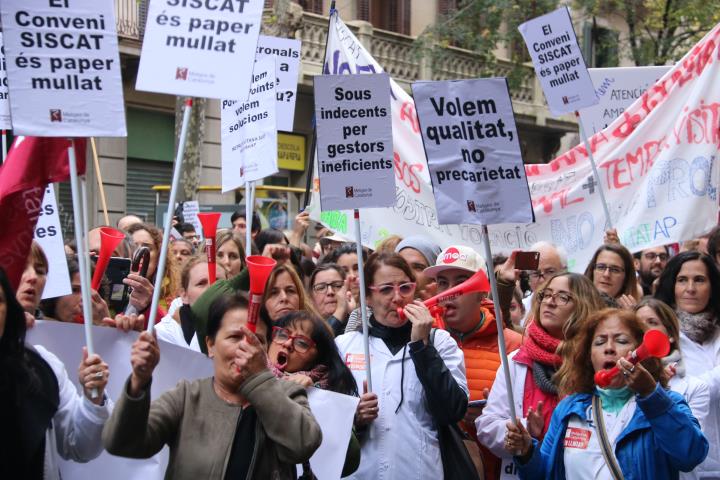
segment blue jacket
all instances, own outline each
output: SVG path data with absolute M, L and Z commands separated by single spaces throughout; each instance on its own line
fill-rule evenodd
M 630 422 L 617 439 L 615 453 L 617 460 L 626 480 L 648 480 L 678 479 L 680 471 L 687 472 L 692 470 L 706 458 L 709 447 L 708 442 L 683 397 L 674 392 L 666 391 L 658 384 L 654 392 L 644 398 L 636 397 L 637 407 Z M 533 438 L 533 455 L 527 464 L 521 464 L 515 456 L 521 479 L 565 479 L 564 452 L 564 440 L 568 423 L 572 414 L 584 419 L 589 418 L 592 394 L 582 393 L 568 396 L 559 403 L 553 413 L 549 427 L 541 446 Z

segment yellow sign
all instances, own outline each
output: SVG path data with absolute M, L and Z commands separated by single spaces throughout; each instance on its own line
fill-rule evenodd
M 278 133 L 278 147 L 277 151 L 278 159 L 278 167 L 281 169 L 305 171 L 306 141 L 305 136 L 293 134 Z

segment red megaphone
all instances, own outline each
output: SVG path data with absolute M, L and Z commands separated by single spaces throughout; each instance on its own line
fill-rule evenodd
M 439 324 L 443 324 L 441 317 L 445 310 L 438 303 L 456 298 L 469 293 L 480 292 L 488 292 L 490 289 L 489 279 L 483 270 L 479 270 L 471 277 L 461 284 L 436 295 L 422 302 L 431 312 Z M 402 320 L 406 318 L 402 308 L 397 308 L 398 317 Z
M 99 288 L 102 278 L 107 268 L 110 257 L 119 244 L 125 237 L 125 233 L 110 227 L 100 227 L 101 246 L 91 284 L 91 289 L 96 290 Z
M 255 333 L 257 320 L 261 305 L 263 293 L 270 274 L 277 264 L 275 260 L 271 258 L 259 255 L 251 255 L 246 258 L 246 262 L 250 278 L 250 304 L 248 312 L 248 328 Z
M 667 356 L 670 350 L 670 343 L 667 335 L 657 330 L 650 330 L 645 333 L 642 344 L 635 350 L 629 353 L 626 359 L 633 364 L 635 364 L 649 357 L 655 357 L 659 358 Z M 613 379 L 619 372 L 619 368 L 615 366 L 610 369 L 603 370 L 596 372 L 594 378 L 596 385 L 602 388 L 606 388 L 611 383 Z
M 208 268 L 209 284 L 213 284 L 216 280 L 216 250 L 215 237 L 217 229 L 217 225 L 221 216 L 221 213 L 198 213 L 197 215 L 203 229 L 203 236 L 205 239 L 205 249 L 207 257 Z

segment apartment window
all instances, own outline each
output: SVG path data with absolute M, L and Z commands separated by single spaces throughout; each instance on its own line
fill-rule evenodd
M 375 28 L 391 31 L 407 35 L 410 35 L 410 8 L 411 0 L 357 0 L 357 18 L 372 23 Z
M 583 52 L 586 63 L 588 67 L 603 68 L 619 66 L 619 52 L 618 48 L 619 34 L 613 30 L 598 26 L 593 22 L 589 22 L 584 25 L 583 32 Z

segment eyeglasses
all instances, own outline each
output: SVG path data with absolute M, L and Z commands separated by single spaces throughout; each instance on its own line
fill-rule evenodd
M 625 272 L 624 268 L 619 267 L 615 266 L 612 266 L 600 263 L 601 264 L 596 264 L 594 270 L 600 273 L 605 273 L 603 272 L 608 271 L 613 275 L 619 275 Z
M 327 282 L 315 284 L 311 289 L 316 293 L 324 293 L 327 291 L 328 287 L 332 289 L 333 292 L 337 292 L 343 287 L 344 283 L 343 281 L 336 281 L 332 282 Z
M 370 286 L 369 289 L 383 296 L 387 296 L 391 295 L 395 292 L 397 292 L 402 296 L 408 296 L 413 294 L 415 290 L 416 286 L 416 282 L 409 282 L 397 285 L 392 285 L 388 284 L 377 286 Z
M 548 278 L 554 275 L 559 272 L 556 270 L 551 268 L 551 269 L 542 270 L 538 270 L 528 271 L 529 277 L 534 280 Z
M 292 346 L 298 353 L 305 353 L 316 345 L 313 340 L 303 335 L 291 335 L 287 329 L 280 327 L 273 327 L 272 339 L 274 343 L 282 345 L 285 344 L 288 340 L 292 340 Z
M 555 293 L 551 290 L 545 289 L 537 293 L 540 302 L 542 303 L 547 299 L 551 299 L 560 306 L 568 305 L 567 304 L 574 299 L 570 294 L 563 292 L 559 292 Z
M 658 259 L 663 262 L 668 260 L 669 257 L 667 253 L 666 253 L 645 252 L 643 255 L 644 258 L 649 261 L 654 261 Z

